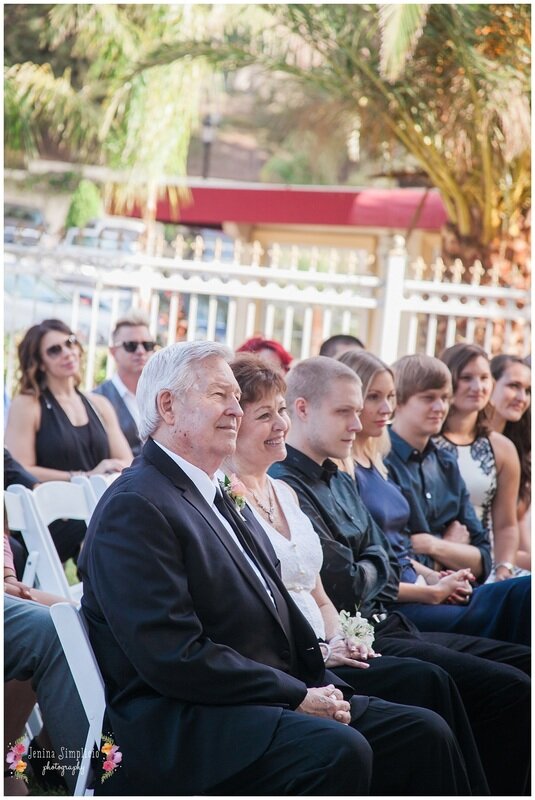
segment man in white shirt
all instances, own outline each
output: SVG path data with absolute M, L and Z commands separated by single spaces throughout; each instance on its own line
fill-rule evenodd
M 115 408 L 121 428 L 135 456 L 139 454 L 141 446 L 138 430 L 139 422 L 139 412 L 136 397 L 137 384 L 143 368 L 153 353 L 156 345 L 150 334 L 146 317 L 138 311 L 132 311 L 126 316 L 118 320 L 112 334 L 112 343 L 109 347 L 117 366 L 117 371 L 111 379 L 105 381 L 94 391 L 107 397 Z

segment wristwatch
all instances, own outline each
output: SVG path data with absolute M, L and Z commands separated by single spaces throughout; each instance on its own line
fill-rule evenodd
M 500 567 L 502 567 L 506 568 L 513 576 L 515 570 L 515 566 L 513 563 L 506 561 L 496 563 L 494 568 L 496 572 Z

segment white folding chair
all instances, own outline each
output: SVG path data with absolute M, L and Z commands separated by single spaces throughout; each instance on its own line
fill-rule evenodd
M 86 500 L 89 508 L 93 511 L 98 501 L 99 497 L 89 477 L 80 475 L 78 476 L 73 476 L 70 482 L 83 487 L 86 496 Z
M 90 776 L 91 752 L 95 750 L 100 751 L 103 719 L 105 704 L 104 684 L 81 614 L 70 603 L 57 603 L 50 608 L 50 613 L 89 723 L 89 728 L 82 759 L 79 765 L 79 771 L 74 795 L 93 795 L 93 790 L 86 788 Z
M 23 578 L 31 587 L 37 582 L 39 589 L 65 598 L 72 601 L 77 601 L 76 593 L 71 590 L 48 528 L 43 522 L 37 509 L 32 491 L 21 485 L 13 484 L 4 492 L 4 496 L 9 528 L 15 531 L 20 531 L 28 552 L 34 579 L 30 581 L 30 574 L 25 571 Z
M 119 472 L 106 475 L 98 474 L 89 476 L 89 480 L 92 488 L 98 501 L 106 490 L 121 473 Z
M 66 481 L 50 481 L 39 484 L 32 492 L 41 518 L 46 526 L 59 519 L 71 519 L 82 520 L 88 523 L 95 506 L 95 499 L 91 492 L 90 484 L 87 480 L 83 483 L 77 483 Z
M 59 519 L 72 519 L 81 520 L 88 524 L 96 503 L 96 498 L 88 479 L 84 478 L 81 482 L 51 481 L 40 484 L 31 492 L 39 515 L 46 528 L 53 522 Z M 75 586 L 70 587 L 70 596 L 79 601 L 82 593 L 82 587 L 80 583 Z

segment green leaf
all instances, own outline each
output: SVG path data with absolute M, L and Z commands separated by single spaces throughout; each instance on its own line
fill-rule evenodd
M 429 4 L 379 4 L 378 8 L 382 34 L 381 43 L 380 66 L 381 75 L 392 83 L 399 79 L 407 62 L 412 56 L 423 31 Z

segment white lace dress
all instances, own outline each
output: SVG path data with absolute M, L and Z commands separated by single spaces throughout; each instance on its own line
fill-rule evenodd
M 470 500 L 484 528 L 488 531 L 492 548 L 493 546 L 492 513 L 492 505 L 497 489 L 497 468 L 493 449 L 488 436 L 480 436 L 471 443 L 466 445 L 459 445 L 451 442 L 444 434 L 433 438 L 433 442 L 439 447 L 447 450 L 455 455 L 458 461 L 459 470 L 463 478 L 470 496 Z
M 480 436 L 471 443 L 466 445 L 459 445 L 451 442 L 444 434 L 433 438 L 434 443 L 439 447 L 447 450 L 456 456 L 460 472 L 465 482 L 474 509 L 483 526 L 488 533 L 491 545 L 492 558 L 494 564 L 494 535 L 492 521 L 492 504 L 497 491 L 497 468 L 494 452 L 488 436 Z M 530 575 L 532 573 L 515 566 L 514 577 Z M 494 566 L 485 583 L 493 583 L 495 579 L 495 571 Z
M 267 477 L 284 512 L 291 535 L 290 541 L 280 533 L 250 504 L 256 518 L 266 532 L 281 563 L 282 580 L 292 598 L 314 630 L 318 638 L 325 639 L 324 623 L 318 606 L 311 593 L 315 586 L 322 565 L 323 557 L 321 543 L 308 517 L 301 511 L 290 489 L 283 483 Z

